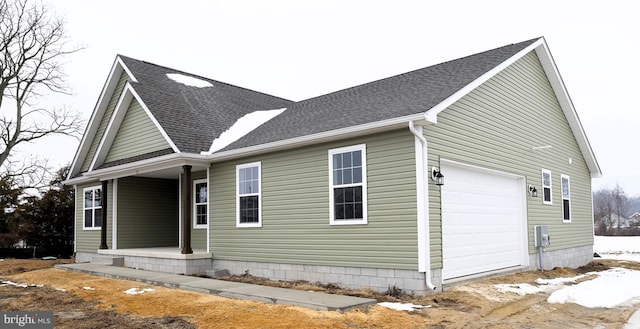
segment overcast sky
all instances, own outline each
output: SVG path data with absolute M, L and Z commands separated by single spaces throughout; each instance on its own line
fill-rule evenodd
M 626 1 L 390 1 L 135 1 L 43 0 L 49 7 L 66 18 L 68 34 L 72 44 L 87 48 L 69 57 L 65 69 L 73 96 L 47 99 L 51 104 L 67 106 L 79 112 L 88 120 L 116 55 L 120 54 L 293 100 L 300 100 L 513 43 L 541 36 L 545 37 L 605 176 L 593 181 L 594 190 L 619 184 L 632 196 L 640 195 L 638 128 L 640 113 L 637 95 L 640 90 L 639 42 L 640 24 L 634 2 Z M 63 165 L 72 161 L 78 141 L 66 138 L 57 138 L 26 152 L 37 152 L 52 159 L 55 165 Z

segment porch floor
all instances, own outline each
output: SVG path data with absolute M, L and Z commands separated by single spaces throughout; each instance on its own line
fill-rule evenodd
M 143 257 L 160 258 L 167 259 L 203 259 L 212 257 L 212 253 L 202 250 L 194 249 L 192 254 L 181 254 L 181 248 L 176 246 L 174 247 L 164 247 L 142 248 L 120 249 L 99 249 L 97 254 L 106 255 L 128 256 Z

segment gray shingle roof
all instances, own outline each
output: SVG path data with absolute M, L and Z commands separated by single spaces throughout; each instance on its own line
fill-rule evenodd
M 131 82 L 132 86 L 181 152 L 196 153 L 209 150 L 212 141 L 244 115 L 259 110 L 268 110 L 290 106 L 293 102 L 288 100 L 194 75 L 177 70 L 122 56 L 119 56 L 138 82 Z M 166 73 L 176 73 L 212 83 L 212 87 L 199 88 L 179 83 L 167 77 Z
M 489 71 L 539 39 L 530 40 L 506 46 L 376 81 L 299 102 L 289 107 L 287 111 L 256 129 L 251 133 L 228 146 L 225 150 L 234 149 L 314 134 L 341 128 L 423 113 L 435 106 L 485 73 Z
M 179 149 L 183 152 L 197 153 L 208 150 L 213 140 L 244 115 L 254 111 L 287 108 L 284 112 L 223 149 L 230 150 L 314 134 L 364 124 L 422 113 L 430 109 L 539 39 L 537 38 L 487 51 L 350 88 L 298 102 L 294 102 L 164 67 L 120 56 L 137 80 L 132 85 L 161 125 Z M 199 88 L 183 85 L 168 78 L 166 73 L 178 73 L 210 82 L 214 87 Z

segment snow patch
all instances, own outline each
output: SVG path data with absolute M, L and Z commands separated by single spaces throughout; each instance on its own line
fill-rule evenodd
M 40 285 L 33 284 L 21 283 L 17 283 L 10 281 L 6 281 L 2 280 L 1 282 L 0 280 L 0 287 L 9 286 L 11 286 L 23 288 L 36 287 L 40 288 L 44 286 L 45 285 L 39 284 Z
M 640 262 L 640 236 L 594 236 L 594 251 L 598 253 L 603 258 L 621 260 L 626 260 Z
M 286 108 L 281 109 L 262 111 L 256 111 L 245 115 L 236 121 L 229 129 L 225 131 L 217 138 L 213 142 L 208 152 L 213 153 L 222 149 L 246 135 L 268 121 L 284 112 Z
M 95 288 L 87 286 L 82 287 L 83 290 L 96 290 Z
M 417 305 L 410 303 L 403 303 L 382 302 L 380 303 L 376 304 L 380 306 L 389 308 L 400 311 L 414 311 L 418 309 L 425 308 L 429 308 L 432 306 L 428 305 L 427 306 L 421 305 Z
M 188 76 L 182 74 L 174 73 L 167 73 L 166 76 L 170 79 L 176 82 L 183 84 L 187 86 L 200 88 L 209 87 L 213 87 L 213 86 L 210 82 L 200 79 L 194 77 Z
M 588 273 L 598 275 L 598 277 L 572 286 L 565 287 L 552 293 L 548 299 L 548 303 L 573 303 L 590 308 L 612 308 L 620 306 L 628 306 L 640 304 L 640 271 L 632 270 L 621 268 L 613 268 L 606 271 Z
M 142 294 L 148 292 L 155 292 L 155 290 L 151 288 L 140 289 L 133 287 L 135 288 L 131 288 L 123 292 L 126 294 L 131 295 L 135 295 Z
M 493 285 L 497 290 L 504 293 L 514 293 L 518 295 L 522 296 L 530 294 L 534 294 L 545 291 L 543 287 L 537 287 L 529 284 L 523 283 L 517 284 L 499 284 Z

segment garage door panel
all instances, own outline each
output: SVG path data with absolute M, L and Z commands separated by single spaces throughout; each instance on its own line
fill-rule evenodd
M 516 177 L 498 174 L 494 172 L 462 166 L 442 164 L 442 171 L 446 176 L 446 183 L 442 188 L 443 280 L 515 266 L 522 264 L 524 218 L 521 197 L 522 189 Z

